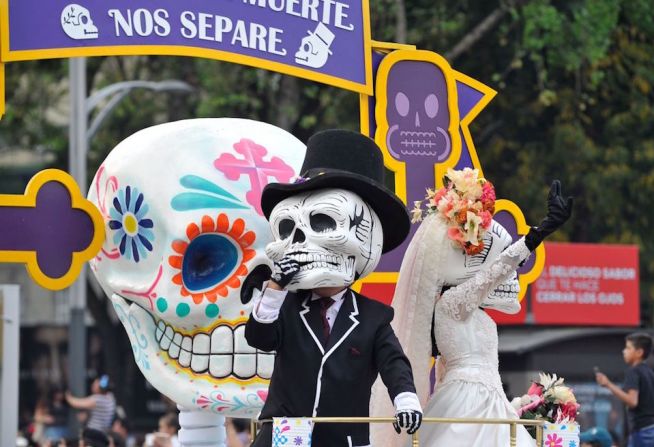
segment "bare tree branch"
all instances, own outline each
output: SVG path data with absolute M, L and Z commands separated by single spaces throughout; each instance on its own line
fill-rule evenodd
M 509 10 L 509 4 L 502 3 L 485 18 L 471 31 L 464 36 L 450 51 L 445 54 L 446 59 L 451 62 L 474 46 L 485 34 L 495 27 L 508 12 Z
M 396 0 L 397 9 L 396 18 L 396 24 L 395 41 L 398 43 L 406 43 L 407 37 L 407 20 L 406 15 L 405 0 Z

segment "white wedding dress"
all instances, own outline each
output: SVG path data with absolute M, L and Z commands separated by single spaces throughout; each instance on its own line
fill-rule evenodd
M 522 239 L 510 246 L 490 265 L 465 282 L 444 292 L 436 303 L 434 311 L 434 335 L 444 363 L 444 374 L 440 377 L 434 393 L 424 410 L 425 417 L 469 418 L 491 418 L 514 419 L 519 418 L 504 394 L 498 368 L 498 340 L 496 323 L 479 306 L 487 299 L 490 292 L 516 272 L 519 264 L 530 254 Z M 470 447 L 509 446 L 509 425 L 433 424 L 424 423 L 420 430 L 420 446 Z M 523 426 L 517 426 L 517 447 L 535 447 L 535 442 Z

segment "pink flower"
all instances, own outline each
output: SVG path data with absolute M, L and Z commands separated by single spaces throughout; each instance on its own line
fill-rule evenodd
M 449 238 L 461 244 L 463 244 L 464 240 L 464 234 L 460 228 L 458 227 L 449 227 L 448 230 L 447 234 Z
M 487 229 L 490 227 L 492 219 L 492 214 L 488 211 L 483 211 L 479 213 L 479 217 L 482 219 L 481 224 L 480 224 L 482 228 Z
M 544 403 L 544 397 L 541 395 L 529 395 L 529 396 L 532 400 L 531 402 L 521 407 L 517 412 L 519 417 L 521 417 L 524 412 L 532 410 L 537 408 L 542 404 Z
M 436 191 L 436 192 L 433 197 L 433 202 L 436 206 L 442 198 L 447 194 L 448 190 L 447 188 L 443 187 Z
M 562 447 L 563 438 L 560 437 L 555 433 L 551 434 L 548 434 L 544 444 L 545 446 L 546 447 Z
M 578 404 L 574 402 L 568 402 L 560 407 L 561 412 L 561 416 L 562 418 L 566 418 L 571 421 L 575 419 L 577 415 L 579 404 Z
M 535 382 L 532 382 L 532 384 L 529 389 L 528 388 L 527 394 L 532 395 L 542 396 L 543 394 L 543 387 L 539 384 Z
M 495 202 L 496 198 L 495 190 L 493 185 L 491 182 L 487 181 L 485 182 L 484 182 L 482 186 L 482 190 L 481 201 L 484 202 Z

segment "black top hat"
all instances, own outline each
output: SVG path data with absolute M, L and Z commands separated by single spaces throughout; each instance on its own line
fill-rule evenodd
M 357 132 L 333 129 L 316 133 L 308 140 L 306 154 L 299 179 L 290 184 L 271 183 L 263 188 L 261 203 L 264 214 L 268 219 L 273 209 L 280 201 L 303 192 L 326 188 L 339 188 L 351 191 L 357 194 L 374 209 L 381 221 L 384 235 L 383 252 L 389 251 L 401 244 L 408 235 L 410 228 L 410 220 L 405 206 L 397 196 L 383 185 L 384 179 L 383 157 L 380 149 L 373 140 Z

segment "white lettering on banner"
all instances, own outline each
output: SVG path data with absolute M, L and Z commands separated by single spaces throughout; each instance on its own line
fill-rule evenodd
M 222 16 L 203 13 L 196 14 L 191 11 L 185 11 L 180 14 L 181 32 L 182 36 L 187 39 L 197 39 L 221 42 L 228 40 L 230 44 L 283 56 L 287 54 L 286 49 L 280 47 L 283 30 L 262 25 L 254 22 L 248 23 L 242 20 L 238 20 L 234 23 L 230 18 Z
M 548 276 L 555 278 L 568 278 L 591 279 L 622 280 L 633 280 L 637 278 L 636 268 L 626 267 L 604 267 L 604 268 L 592 266 L 569 266 L 553 265 L 548 268 Z
M 576 303 L 575 292 L 544 291 L 538 291 L 536 294 L 536 300 L 540 303 L 567 303 L 572 304 Z
M 114 19 L 115 34 L 118 38 L 123 33 L 127 36 L 133 36 L 135 30 L 138 36 L 150 36 L 153 32 L 161 37 L 170 35 L 171 28 L 168 21 L 169 13 L 163 9 L 157 9 L 153 12 L 143 8 L 139 8 L 134 11 L 127 9 L 124 15 L 119 9 L 112 9 L 108 10 L 108 15 Z
M 551 303 L 568 304 L 609 305 L 621 306 L 625 304 L 624 294 L 620 292 L 598 292 L 600 293 L 590 292 L 558 291 L 552 291 L 538 290 L 535 294 L 535 298 L 538 303 Z
M 617 268 L 604 267 L 603 270 L 603 279 L 627 280 L 631 280 L 636 279 L 636 268 Z
M 317 22 L 319 21 L 327 25 L 333 25 L 339 28 L 349 31 L 354 30 L 354 25 L 350 23 L 345 23 L 348 17 L 347 10 L 350 5 L 333 0 L 242 0 L 243 3 L 262 8 L 268 8 L 277 12 L 283 12 L 289 15 L 297 16 Z
M 601 278 L 601 267 L 581 266 L 567 266 L 553 265 L 549 267 L 549 275 L 553 277 L 572 278 Z

